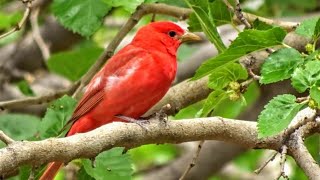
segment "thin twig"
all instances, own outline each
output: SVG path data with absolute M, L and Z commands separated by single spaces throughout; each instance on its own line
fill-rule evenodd
M 288 176 L 285 174 L 284 169 L 286 158 L 288 147 L 285 145 L 283 145 L 281 149 L 281 153 L 280 166 L 280 171 L 277 177 L 276 178 L 277 180 L 281 178 L 282 177 L 286 179 L 288 179 Z
M 180 180 L 184 180 L 189 172 L 195 165 L 198 158 L 200 154 L 200 152 L 205 141 L 203 140 L 204 141 L 200 141 L 198 145 L 197 149 L 191 161 L 191 162 L 186 169 L 182 175 L 179 179 Z
M 251 78 L 245 81 L 240 84 L 240 92 L 243 93 L 245 92 L 247 88 L 251 83 L 255 81 L 255 79 L 253 78 Z
M 250 23 L 248 21 L 244 16 L 242 13 L 242 9 L 241 9 L 239 0 L 235 0 L 236 4 L 236 6 L 234 10 L 234 12 L 238 19 L 244 24 L 246 28 L 251 29 L 252 27 Z
M 26 4 L 26 8 L 24 14 L 22 18 L 19 22 L 14 28 L 7 32 L 1 35 L 0 34 L 0 39 L 5 37 L 15 32 L 20 30 L 25 23 L 27 19 L 30 14 L 31 10 L 31 5 L 33 0 L 22 0 L 23 3 Z
M 234 8 L 233 7 L 229 2 L 228 0 L 223 0 L 223 1 L 229 10 L 230 11 L 234 12 Z
M 40 9 L 38 8 L 37 8 L 31 13 L 30 18 L 31 25 L 33 38 L 38 46 L 44 59 L 45 60 L 47 61 L 49 59 L 50 55 L 50 51 L 49 46 L 44 40 L 41 35 L 39 28 L 38 21 L 38 17 Z
M 279 152 L 275 152 L 272 154 L 273 155 L 269 157 L 259 168 L 254 171 L 254 173 L 259 174 L 270 162 L 274 160 L 274 159 L 278 153 Z
M 248 72 L 251 77 L 255 80 L 260 80 L 260 76 L 259 76 L 254 73 L 252 68 L 248 68 Z
M 64 95 L 66 94 L 71 95 L 76 89 L 79 85 L 79 82 L 77 82 L 74 84 L 69 88 L 45 95 L 37 97 L 31 97 L 20 99 L 6 101 L 0 102 L 0 111 L 2 110 L 20 107 L 28 105 L 33 105 L 47 103 L 59 98 Z
M 303 103 L 301 102 L 308 101 L 310 98 L 310 96 L 305 96 L 307 97 L 300 97 L 296 98 L 296 102 L 299 103 Z
M 7 145 L 8 145 L 14 142 L 14 140 L 8 136 L 1 130 L 0 131 L 0 140 L 6 144 Z

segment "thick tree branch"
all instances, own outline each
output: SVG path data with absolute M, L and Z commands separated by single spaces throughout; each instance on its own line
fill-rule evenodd
M 291 135 L 291 139 L 288 142 L 288 148 L 299 167 L 303 170 L 310 180 L 316 180 L 320 179 L 320 169 L 319 165 L 313 158 L 304 144 L 303 139 L 306 135 L 310 133 L 310 129 L 312 129 L 312 127 L 315 127 L 319 125 L 315 122 L 311 122 L 302 127 L 295 132 Z
M 256 123 L 244 121 L 227 119 L 215 117 L 203 118 L 188 120 L 174 121 L 170 121 L 165 125 L 157 120 L 152 120 L 147 126 L 151 131 L 146 131 L 136 124 L 126 123 L 112 123 L 101 127 L 87 133 L 79 134 L 70 137 L 62 138 L 52 138 L 40 141 L 29 142 L 29 141 L 15 142 L 0 150 L 0 174 L 4 174 L 12 171 L 24 164 L 30 164 L 34 166 L 38 166 L 45 163 L 53 161 L 60 161 L 67 162 L 73 159 L 81 157 L 94 157 L 102 151 L 118 146 L 122 146 L 127 148 L 131 148 L 150 143 L 178 143 L 190 141 L 205 140 L 218 140 L 238 144 L 247 148 L 257 148 L 280 149 L 281 136 L 277 136 L 261 140 L 257 139 Z

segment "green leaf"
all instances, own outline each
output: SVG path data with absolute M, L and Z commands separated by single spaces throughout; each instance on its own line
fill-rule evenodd
M 176 157 L 177 157 L 179 153 L 178 153 L 177 149 L 174 145 L 170 144 L 162 144 L 158 145 L 154 144 L 148 144 L 150 145 L 145 145 L 129 150 L 129 154 L 130 154 L 134 163 L 138 170 L 139 169 L 145 169 L 152 166 L 157 166 L 164 165 L 168 163 Z
M 318 20 L 320 19 L 318 18 L 310 18 L 312 19 L 307 19 L 301 22 L 301 23 L 297 28 L 295 31 L 296 33 L 300 35 L 311 39 L 313 37 L 315 30 L 316 25 Z
M 102 23 L 104 16 L 108 13 L 111 8 L 112 7 L 108 5 L 101 0 L 54 0 L 52 6 L 52 10 L 54 14 L 62 25 L 67 28 L 82 35 L 87 37 L 91 35 L 98 30 Z
M 133 172 L 131 165 L 132 163 L 129 154 L 123 154 L 123 152 L 124 148 L 118 147 L 117 147 L 110 150 L 104 152 L 98 155 L 95 159 L 95 167 L 92 167 L 92 161 L 85 159 L 82 160 L 83 166 L 86 171 L 89 175 L 97 180 L 106 180 L 104 179 L 113 180 L 126 180 L 131 179 L 131 176 Z
M 238 34 L 240 35 L 235 39 L 227 50 L 219 55 L 208 60 L 201 65 L 196 72 L 195 77 L 194 75 L 193 80 L 195 80 L 205 76 L 212 73 L 219 67 L 228 63 L 234 62 L 239 58 L 249 53 L 256 51 L 261 50 L 268 47 L 279 45 L 281 45 L 286 33 L 284 30 L 278 27 L 267 30 L 256 30 L 252 29 L 246 30 Z
M 256 84 L 258 83 L 251 83 L 244 94 L 243 95 L 244 98 L 240 98 L 239 100 L 235 101 L 230 100 L 230 98 L 225 98 L 214 110 L 213 114 L 210 115 L 218 116 L 226 118 L 235 118 L 244 110 L 255 102 L 257 102 L 256 101 L 260 94 L 260 90 L 258 85 Z
M 81 167 L 81 168 L 77 173 L 77 179 L 80 180 L 96 180 L 88 174 L 84 168 L 85 167 Z
M 76 50 L 57 53 L 52 55 L 49 59 L 47 63 L 49 70 L 56 73 L 61 75 L 73 81 L 75 81 L 81 78 L 81 76 L 87 72 L 89 68 L 93 65 L 103 51 L 103 49 L 98 47 L 91 47 L 87 48 L 81 48 Z
M 143 3 L 145 1 L 143 0 L 104 0 L 102 1 L 108 5 L 108 6 L 113 7 L 122 7 L 127 11 L 131 13 L 133 13 L 139 5 Z
M 192 13 L 189 15 L 188 22 L 188 30 L 192 32 L 198 32 L 202 31 L 202 28 L 200 22 L 198 20 L 196 15 L 194 14 L 196 13 Z
M 222 89 L 226 87 L 231 82 L 239 80 L 243 80 L 248 78 L 248 74 L 246 70 L 239 64 L 235 63 L 230 63 L 225 66 L 221 66 L 221 67 L 216 69 L 209 77 L 209 80 L 208 87 L 212 89 Z
M 58 136 L 62 129 L 70 118 L 72 114 L 76 104 L 76 101 L 72 98 L 66 95 L 61 98 L 55 101 L 48 107 L 45 115 L 41 122 L 39 130 L 41 139 Z
M 223 1 L 224 0 L 217 0 L 211 1 L 209 0 L 209 11 L 211 20 L 213 20 L 217 26 L 222 25 L 227 23 L 231 23 L 233 15 L 233 12 L 230 12 L 227 7 Z
M 261 30 L 265 30 L 272 29 L 273 27 L 272 25 L 266 24 L 267 23 L 261 21 L 257 18 L 252 24 L 252 28 L 254 29 Z
M 320 89 L 319 89 L 320 87 L 314 86 L 312 86 L 310 90 L 310 96 L 318 105 L 319 107 L 320 103 Z
M 20 12 L 16 12 L 12 14 L 8 14 L 6 13 L 0 12 L 0 30 L 7 30 L 18 23 L 22 17 L 22 14 Z
M 174 117 L 174 119 L 183 119 L 192 118 L 196 117 L 197 112 L 199 112 L 199 111 L 203 106 L 203 102 L 205 101 L 200 101 L 187 107 L 180 110 Z
M 220 90 L 219 89 L 210 93 L 205 102 L 203 106 L 203 108 L 200 116 L 203 117 L 205 117 L 209 115 L 221 102 L 227 98 L 228 98 L 226 91 Z
M 217 30 L 216 23 L 215 25 L 214 19 L 215 19 L 212 15 L 212 8 L 209 7 L 212 5 L 212 2 L 208 2 L 208 0 L 186 0 L 186 2 L 190 8 L 192 8 L 194 12 L 194 14 L 197 18 L 199 25 L 200 23 L 201 28 L 208 38 L 215 46 L 219 52 L 223 52 L 226 48 Z M 195 21 L 195 18 L 190 19 Z M 191 24 L 197 24 L 192 22 L 191 22 Z
M 15 114 L 11 113 L 9 114 L 4 114 L 0 115 L 0 130 L 1 130 L 10 137 L 15 140 L 25 140 L 30 138 L 34 136 L 37 132 L 38 127 L 40 123 L 40 118 L 34 116 L 23 114 Z M 1 141 L 0 144 L 2 144 Z
M 303 69 L 303 67 L 296 68 L 292 76 L 291 81 L 292 86 L 299 92 L 301 93 L 305 91 L 315 85 L 319 85 L 320 83 L 320 61 L 308 61 Z
M 303 106 L 305 104 L 300 104 L 296 103 L 296 97 L 293 95 L 287 94 L 283 94 L 285 95 L 279 95 L 274 98 L 265 106 L 263 111 L 261 113 L 258 118 L 258 138 L 263 138 L 275 135 L 277 134 L 286 128 L 295 116 Z
M 19 82 L 18 81 L 17 85 L 19 89 L 24 95 L 29 96 L 35 96 L 35 94 L 31 88 L 27 81 L 23 80 Z
M 279 81 L 290 78 L 293 72 L 299 65 L 303 63 L 304 60 L 300 53 L 296 50 L 292 48 L 286 48 L 275 51 L 274 53 L 273 53 L 267 58 L 262 66 L 260 83 L 265 84 L 267 84 Z
M 314 30 L 314 34 L 313 35 L 315 41 L 318 37 L 319 39 L 320 33 L 320 17 L 317 22 Z

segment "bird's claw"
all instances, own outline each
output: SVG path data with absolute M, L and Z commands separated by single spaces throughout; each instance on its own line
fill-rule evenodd
M 118 115 L 114 116 L 125 121 L 137 124 L 138 125 L 147 131 L 149 131 L 149 128 L 146 126 L 145 125 L 150 123 L 149 120 L 141 119 L 136 119 L 129 117 L 121 115 Z

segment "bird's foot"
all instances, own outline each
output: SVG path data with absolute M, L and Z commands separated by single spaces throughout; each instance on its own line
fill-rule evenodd
M 168 116 L 164 110 L 163 109 L 159 109 L 161 110 L 155 113 L 155 118 L 159 120 L 161 122 L 165 124 L 163 125 L 166 125 L 168 120 Z
M 138 125 L 147 131 L 149 131 L 148 127 L 145 125 L 150 123 L 149 120 L 145 119 L 136 119 L 129 117 L 121 115 L 117 115 L 114 117 L 116 117 L 127 122 L 129 122 L 134 123 Z

